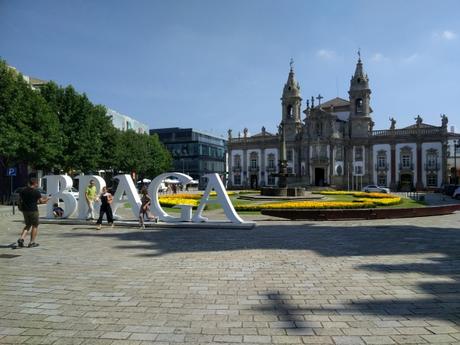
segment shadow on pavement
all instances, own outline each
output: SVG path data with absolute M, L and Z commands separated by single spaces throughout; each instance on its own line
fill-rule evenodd
M 346 310 L 333 309 L 329 311 L 343 313 L 353 312 L 389 316 L 429 317 L 460 322 L 460 229 L 436 228 L 428 228 L 413 226 L 359 226 L 349 227 L 313 225 L 279 225 L 271 224 L 260 226 L 250 231 L 242 231 L 211 229 L 173 229 L 101 233 L 102 232 L 87 233 L 75 232 L 62 234 L 67 237 L 105 237 L 116 238 L 121 241 L 117 248 L 130 250 L 140 256 L 151 257 L 176 253 L 211 252 L 242 250 L 271 250 L 312 251 L 322 256 L 327 257 L 380 256 L 408 255 L 404 262 L 411 260 L 410 255 L 425 255 L 422 262 L 395 264 L 362 265 L 353 268 L 366 272 L 383 272 L 388 279 L 396 279 L 402 274 L 423 273 L 428 278 L 416 284 L 415 288 L 424 293 L 423 298 L 412 299 L 400 297 L 394 299 L 389 293 L 388 300 L 359 300 L 346 304 Z M 267 292 L 269 305 L 257 306 L 265 312 L 272 310 L 289 316 L 285 319 L 293 324 L 295 329 L 300 319 L 296 316 L 300 313 L 308 313 L 328 310 L 327 308 L 311 309 L 293 305 L 279 292 Z M 393 278 L 391 274 L 399 274 Z

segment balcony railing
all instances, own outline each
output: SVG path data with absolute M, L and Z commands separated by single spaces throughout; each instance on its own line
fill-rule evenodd
M 376 164 L 375 165 L 375 170 L 380 171 L 387 171 L 389 170 L 389 166 L 388 163 L 383 163 L 385 164 L 380 163 L 380 164 L 378 163 Z
M 259 172 L 259 166 L 252 166 L 248 168 L 248 171 L 253 173 L 258 172 Z
M 236 166 L 232 168 L 232 171 L 235 172 L 241 172 L 241 166 Z
M 399 163 L 399 170 L 412 170 L 410 171 L 414 170 L 414 165 L 413 163 L 407 164 Z
M 312 157 L 311 160 L 311 164 L 328 164 L 329 162 L 329 158 L 327 157 Z
M 275 172 L 277 170 L 276 166 L 271 166 L 273 167 L 268 166 L 270 167 L 266 167 L 266 171 L 269 172 Z
M 425 163 L 425 171 L 438 171 L 440 170 L 440 166 L 437 162 L 435 163 Z

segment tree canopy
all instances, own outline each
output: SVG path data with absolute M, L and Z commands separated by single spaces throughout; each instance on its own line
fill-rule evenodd
M 25 162 L 34 168 L 49 171 L 73 173 L 87 173 L 99 170 L 112 170 L 116 173 L 122 172 L 127 173 L 135 172 L 141 176 L 155 176 L 170 169 L 172 160 L 169 153 L 155 135 L 139 134 L 131 130 L 125 132 L 115 129 L 104 105 L 93 105 L 86 95 L 78 93 L 72 86 L 62 87 L 53 82 L 46 83 L 38 90 L 33 90 L 20 74 L 8 67 L 5 61 L 0 60 L 0 159 L 4 166 Z

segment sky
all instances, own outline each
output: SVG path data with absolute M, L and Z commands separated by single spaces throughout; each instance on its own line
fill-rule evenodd
M 414 117 L 420 115 L 426 123 L 441 126 L 440 113 L 449 117 L 449 126 L 456 125 L 456 131 L 460 132 L 460 117 L 457 111 L 460 79 L 460 1 L 388 0 L 384 1 L 234 0 L 178 0 L 158 1 L 80 0 L 0 0 L 0 57 L 25 74 L 46 80 L 52 80 L 63 86 L 72 85 L 80 92 L 86 93 L 93 103 L 102 104 L 147 124 L 151 128 L 190 127 L 224 137 L 231 128 L 235 136 L 247 126 L 250 134 L 257 134 L 264 125 L 269 132 L 275 132 L 281 118 L 281 93 L 289 72 L 289 61 L 293 59 L 296 78 L 300 84 L 304 110 L 306 100 L 319 94 L 324 97 L 323 102 L 338 96 L 347 99 L 350 79 L 354 71 L 360 49 L 364 68 L 370 79 L 372 115 L 376 129 L 388 129 L 390 116 L 397 120 L 396 127 L 401 128 L 415 123 Z

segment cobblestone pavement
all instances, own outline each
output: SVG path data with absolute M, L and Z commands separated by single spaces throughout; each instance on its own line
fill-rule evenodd
M 448 216 L 394 220 L 333 222 L 297 222 L 277 221 L 261 216 L 256 217 L 259 226 L 253 230 L 185 229 L 168 229 L 142 230 L 117 227 L 96 231 L 93 226 L 41 225 L 38 248 L 12 250 L 6 246 L 16 240 L 21 224 L 18 216 L 0 218 L 0 344 L 7 344 L 226 344 L 279 344 L 460 344 L 460 213 Z

